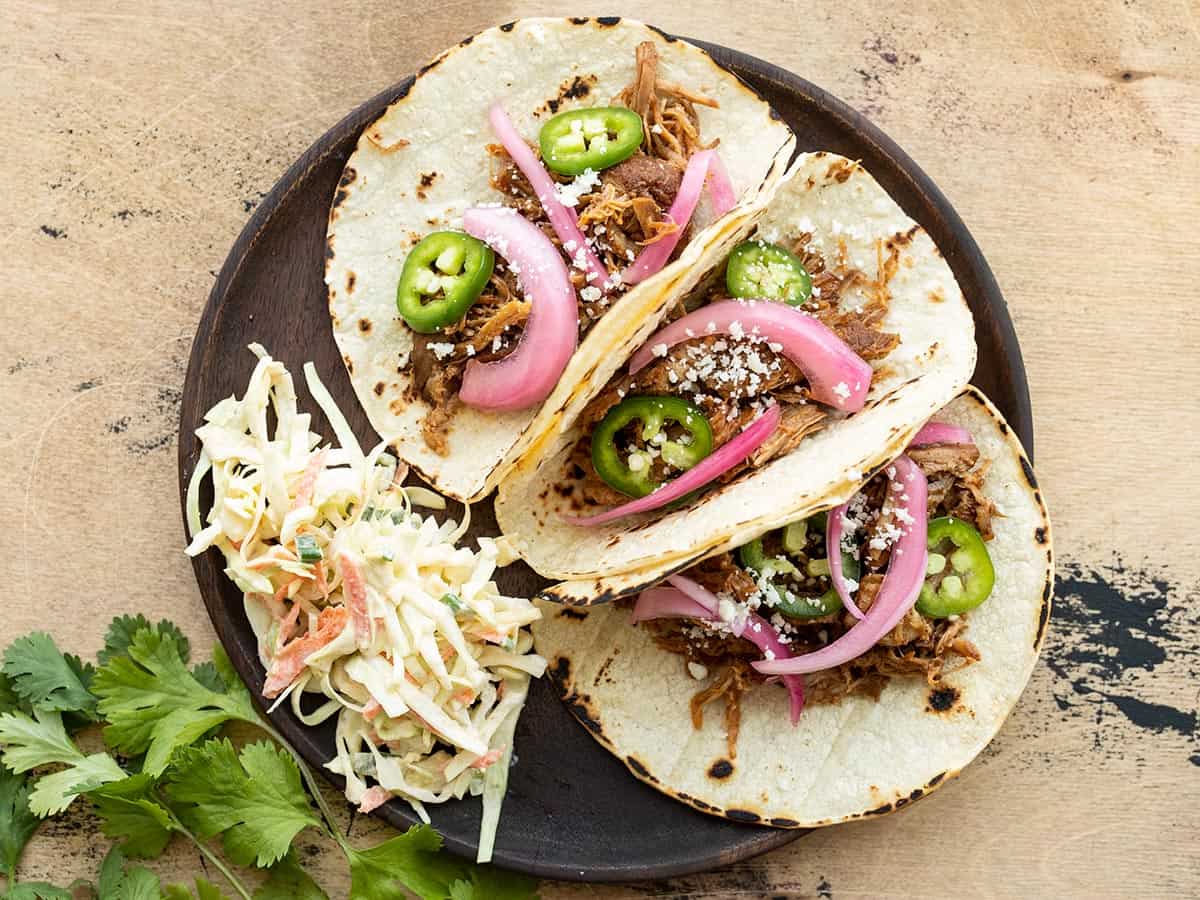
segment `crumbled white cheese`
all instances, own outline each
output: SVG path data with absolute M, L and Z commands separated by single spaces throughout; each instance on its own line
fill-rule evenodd
M 443 361 L 453 353 L 455 345 L 449 342 L 430 342 L 427 346 L 430 351 L 436 356 L 439 361 Z
M 730 623 L 736 620 L 738 613 L 736 604 L 730 597 L 726 596 L 720 599 L 718 605 L 718 615 L 721 620 L 726 623 Z
M 580 298 L 585 302 L 593 302 L 600 299 L 602 295 L 600 289 L 594 286 L 588 285 L 580 290 Z
M 600 177 L 597 172 L 589 168 L 579 175 L 570 184 L 558 184 L 555 189 L 560 201 L 565 206 L 573 208 L 577 206 L 581 197 L 591 192 L 600 182 Z M 575 248 L 566 246 L 575 242 L 569 241 L 563 245 L 572 253 Z
M 834 394 L 843 400 L 847 400 L 850 395 L 850 390 L 846 382 L 839 382 L 833 389 Z

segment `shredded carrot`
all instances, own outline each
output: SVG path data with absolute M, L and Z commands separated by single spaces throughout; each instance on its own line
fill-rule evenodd
M 372 623 L 368 612 L 366 582 L 358 562 L 347 553 L 340 553 L 339 560 L 343 582 L 343 591 L 353 619 L 356 640 L 360 646 L 370 641 L 372 634 Z
M 304 670 L 307 657 L 332 641 L 341 633 L 349 617 L 349 611 L 343 606 L 331 606 L 321 611 L 315 629 L 283 646 L 275 656 L 264 685 L 263 696 L 269 699 L 276 697 Z
M 368 722 L 373 721 L 379 715 L 382 710 L 382 706 L 376 700 L 372 698 L 364 707 L 362 715 Z
M 274 599 L 277 601 L 281 601 L 286 598 L 291 587 L 296 583 L 302 579 L 298 576 L 295 576 L 287 581 L 278 589 L 274 595 Z
M 292 510 L 308 505 L 312 499 L 316 482 L 324 468 L 327 453 L 327 449 L 322 449 L 311 457 L 300 480 L 297 485 L 297 492 L 291 506 Z
M 365 814 L 370 812 L 382 805 L 392 798 L 392 794 L 381 786 L 375 785 L 365 791 L 360 801 L 358 811 Z
M 278 653 L 288 642 L 296 625 L 301 609 L 299 604 L 294 604 L 281 621 L 276 643 L 276 653 Z
M 503 754 L 503 748 L 493 748 L 470 764 L 471 768 L 483 770 L 489 767 L 498 761 Z

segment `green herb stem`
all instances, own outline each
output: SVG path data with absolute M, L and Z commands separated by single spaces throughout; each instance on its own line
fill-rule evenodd
M 175 830 L 184 835 L 196 846 L 204 857 L 221 873 L 235 891 L 245 900 L 252 900 L 251 894 L 226 864 L 189 830 L 175 815 L 171 812 L 172 825 Z

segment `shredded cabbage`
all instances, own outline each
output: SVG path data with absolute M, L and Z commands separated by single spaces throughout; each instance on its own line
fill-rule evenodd
M 311 416 L 298 412 L 293 377 L 259 345 L 250 345 L 258 360 L 243 399 L 226 398 L 211 409 L 197 432 L 203 447 L 187 491 L 188 554 L 194 556 L 215 546 L 224 556 L 227 576 L 240 587 L 268 677 L 263 695 L 290 706 L 304 724 L 315 725 L 337 715 L 336 756 L 326 767 L 346 777 L 346 795 L 352 803 L 367 803 L 368 778 L 407 803 L 427 822 L 426 805 L 481 792 L 485 803 L 478 860 L 490 860 L 511 755 L 513 733 L 532 678 L 544 674 L 546 661 L 533 653 L 527 626 L 541 616 L 529 599 L 503 596 L 492 579 L 496 569 L 512 561 L 511 549 L 503 539 L 480 538 L 477 551 L 457 544 L 470 520 L 438 522 L 413 512 L 414 506 L 444 510 L 445 500 L 427 489 L 399 487 L 405 470 L 382 443 L 365 454 L 310 363 L 303 368 L 308 388 L 333 428 L 339 446 L 321 446 L 321 437 L 310 431 Z M 210 471 L 214 490 L 212 507 L 201 518 L 199 484 Z M 305 711 L 304 696 L 321 695 L 325 701 Z M 305 535 L 305 559 L 295 542 Z

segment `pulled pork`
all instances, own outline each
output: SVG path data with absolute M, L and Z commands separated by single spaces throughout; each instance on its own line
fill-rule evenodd
M 658 78 L 658 55 L 654 43 L 648 41 L 637 46 L 635 78 L 612 101 L 636 111 L 642 118 L 644 135 L 642 148 L 630 158 L 600 173 L 600 190 L 581 198 L 580 227 L 594 240 L 609 271 L 622 269 L 636 258 L 639 249 L 679 230 L 665 215 L 676 195 L 689 158 L 694 152 L 716 146 L 717 142 L 702 143 L 697 106 L 718 107 L 717 101 Z
M 806 703 L 831 704 L 853 695 L 877 699 L 891 678 L 920 676 L 930 688 L 937 688 L 948 674 L 980 660 L 980 650 L 966 637 L 969 614 L 951 618 L 927 618 L 914 608 L 868 652 L 840 666 L 806 676 Z M 643 623 L 659 646 L 703 666 L 713 677 L 691 699 L 691 714 L 695 728 L 702 726 L 704 706 L 723 697 L 732 759 L 743 695 L 764 680 L 749 665 L 762 654 L 749 642 L 692 620 L 666 619 Z M 944 489 L 936 495 L 930 491 L 929 517 L 956 515 L 969 496 L 973 515 L 965 517 L 989 540 L 993 505 L 979 490 L 987 467 L 974 445 L 936 444 L 907 451 L 931 481 L 944 480 Z M 755 577 L 740 566 L 733 551 L 698 562 L 686 574 L 711 592 L 753 605 L 761 599 Z M 816 619 L 789 619 L 761 605 L 757 611 L 785 629 L 790 648 L 798 655 L 815 651 L 840 638 L 857 622 L 844 610 Z M 869 553 L 862 553 L 864 570 L 855 599 L 861 609 L 869 610 L 883 582 L 887 558 L 873 560 Z M 869 514 L 861 534 L 864 551 L 880 522 L 878 514 L 887 485 L 886 476 L 877 476 L 863 489 Z M 811 528 L 808 546 L 796 556 L 799 561 L 825 555 L 824 535 Z M 764 536 L 764 550 L 769 558 L 781 549 L 771 542 L 777 537 Z M 829 588 L 828 578 L 819 578 L 807 586 L 817 593 Z
M 529 315 L 530 303 L 521 299 L 513 274 L 499 259 L 488 286 L 463 319 L 434 334 L 415 334 L 410 359 L 414 384 L 420 385 L 422 394 L 431 407 L 422 421 L 422 435 L 427 445 L 438 454 L 445 455 L 449 452 L 446 427 L 457 405 L 458 392 L 467 363 L 472 357 L 485 362 L 500 358 L 510 351 L 520 328 Z

